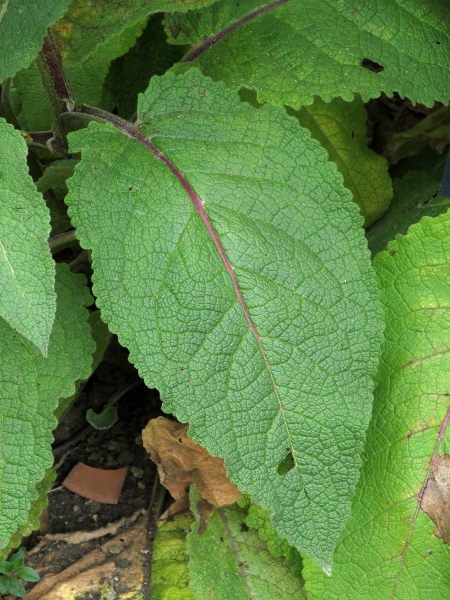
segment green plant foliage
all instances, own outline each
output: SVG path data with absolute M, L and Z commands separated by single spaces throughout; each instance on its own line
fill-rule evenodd
M 66 265 L 58 265 L 56 273 L 57 304 L 55 321 L 50 339 L 47 359 L 25 339 L 16 334 L 5 321 L 0 321 L 0 345 L 2 349 L 1 373 L 2 389 L 0 408 L 2 434 L 0 449 L 0 549 L 7 547 L 10 539 L 18 529 L 27 524 L 30 509 L 37 496 L 36 486 L 43 478 L 52 461 L 51 445 L 52 439 L 51 432 L 56 423 L 53 413 L 60 397 L 69 396 L 74 392 L 74 384 L 79 379 L 85 379 L 89 376 L 94 348 L 90 333 L 85 306 L 92 302 L 83 277 L 71 274 Z
M 245 524 L 249 527 L 258 531 L 260 538 L 266 542 L 268 550 L 273 557 L 284 557 L 284 565 L 291 567 L 292 574 L 301 579 L 302 565 L 301 557 L 297 550 L 288 544 L 285 540 L 280 537 L 270 523 L 270 512 L 263 509 L 260 506 L 240 500 L 237 504 L 240 507 L 247 510 L 247 515 L 245 518 Z
M 445 155 L 443 155 L 429 171 L 409 171 L 402 179 L 393 179 L 394 191 L 394 197 L 390 211 L 367 231 L 368 242 L 373 255 L 385 249 L 389 241 L 394 239 L 397 234 L 405 234 L 411 225 L 418 222 L 424 216 L 437 216 L 450 209 L 450 199 L 439 195 L 439 189 L 442 178 Z
M 27 0 L 1 0 L 0 5 L 0 84 L 6 77 L 12 77 L 20 70 L 28 66 L 35 58 L 41 48 L 47 27 L 51 25 L 64 14 L 71 0 L 53 0 L 49 2 L 39 2 L 31 3 Z
M 8 322 L 13 329 L 30 340 L 46 355 L 53 324 L 56 304 L 54 288 L 55 269 L 47 242 L 50 233 L 49 212 L 41 196 L 37 191 L 28 172 L 26 161 L 27 147 L 20 133 L 0 117 L 0 271 L 2 283 L 2 293 L 0 297 L 0 316 Z
M 447 105 L 440 108 L 427 116 L 413 127 L 404 131 L 398 132 L 393 135 L 389 141 L 384 155 L 388 156 L 391 163 L 396 164 L 403 158 L 417 155 L 420 150 L 427 145 L 439 152 L 443 151 L 450 141 L 450 106 Z
M 186 536 L 195 517 L 189 512 L 184 514 L 179 514 L 161 524 L 157 529 L 152 548 L 151 587 L 151 600 L 194 600 L 193 592 L 188 588 L 189 575 Z
M 385 343 L 375 393 L 374 413 L 368 433 L 363 470 L 351 516 L 335 552 L 332 578 L 326 578 L 309 559 L 304 573 L 310 599 L 384 600 L 390 598 L 397 600 L 429 600 L 448 597 L 450 586 L 449 547 L 433 535 L 435 525 L 421 509 L 421 496 L 431 476 L 436 456 L 450 452 L 450 439 L 448 431 L 450 383 L 450 315 L 448 305 L 450 290 L 448 267 L 450 260 L 450 216 L 449 212 L 434 219 L 426 217 L 410 228 L 407 237 L 398 236 L 373 262 L 379 278 L 386 315 Z
M 166 15 L 168 38 L 174 44 L 191 44 L 192 50 L 185 58 L 187 62 L 176 67 L 178 72 L 196 64 L 206 74 L 235 88 L 243 86 L 257 90 L 258 101 L 287 104 L 298 110 L 302 105 L 312 103 L 316 94 L 326 102 L 339 95 L 349 102 L 357 91 L 365 101 L 384 92 L 391 96 L 394 91 L 415 101 L 430 105 L 436 100 L 448 103 L 450 71 L 450 9 L 446 0 L 380 0 L 376 2 L 315 0 L 264 2 L 257 0 L 220 0 L 207 9 L 192 11 L 184 15 Z
M 144 92 L 148 85 L 150 78 L 154 75 L 162 75 L 177 61 L 181 58 L 185 51 L 185 47 L 169 45 L 166 40 L 166 35 L 161 21 L 162 15 L 158 14 L 151 17 L 143 33 L 128 53 L 112 62 L 105 86 L 109 89 L 118 112 L 119 116 L 129 119 L 133 116 L 137 108 L 137 99 L 138 93 Z
M 389 207 L 393 195 L 391 179 L 388 172 L 388 164 L 386 160 L 367 147 L 367 136 L 366 125 L 367 115 L 361 97 L 355 97 L 352 102 L 346 102 L 339 98 L 335 98 L 329 104 L 317 97 L 312 105 L 303 107 L 298 111 L 287 111 L 298 118 L 300 125 L 309 129 L 313 137 L 318 140 L 328 152 L 331 160 L 335 162 L 344 179 L 344 184 L 353 193 L 353 199 L 359 206 L 367 227 L 384 215 Z
M 7 557 L 10 551 L 20 545 L 24 536 L 28 536 L 34 531 L 39 530 L 40 526 L 39 518 L 44 510 L 48 505 L 48 493 L 52 487 L 56 477 L 56 471 L 52 468 L 48 468 L 42 480 L 36 484 L 37 498 L 31 502 L 31 506 L 28 515 L 27 523 L 21 525 L 20 529 L 10 538 L 8 545 L 0 550 L 0 560 Z
M 258 535 L 257 531 L 246 526 L 247 511 L 235 505 L 214 510 L 207 527 L 203 534 L 198 536 L 199 519 L 193 524 L 191 533 L 187 536 L 187 544 L 189 559 L 189 586 L 193 591 L 196 599 L 211 598 L 217 600 L 253 599 L 264 600 L 300 600 L 306 597 L 302 579 L 293 575 L 291 571 L 285 564 L 283 559 L 272 555 L 266 544 Z M 191 509 L 198 518 L 196 503 L 200 498 L 199 494 L 191 489 Z
M 70 135 L 72 151 L 82 152 L 66 201 L 82 247 L 92 249 L 95 294 L 107 325 L 131 351 L 130 357 L 149 387 L 159 389 L 166 410 L 190 425 L 190 435 L 213 454 L 223 456 L 231 479 L 257 502 L 274 513 L 273 524 L 280 534 L 329 569 L 333 548 L 349 512 L 353 490 L 359 476 L 360 454 L 370 414 L 371 398 L 370 374 L 377 364 L 382 325 L 376 285 L 372 275 L 357 209 L 335 168 L 317 142 L 280 108 L 268 106 L 257 109 L 239 101 L 237 95 L 193 70 L 185 76 L 153 78 L 147 92 L 139 98 L 140 141 L 128 137 L 110 125 L 91 123 L 88 128 Z M 282 476 L 277 467 L 289 451 L 295 459 L 295 468 Z M 149 149 L 149 137 L 155 145 L 156 157 Z

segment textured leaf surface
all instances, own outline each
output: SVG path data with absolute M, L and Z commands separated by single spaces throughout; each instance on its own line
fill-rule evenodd
M 149 387 L 158 387 L 166 410 L 190 425 L 190 435 L 213 455 L 223 455 L 230 479 L 263 506 L 274 511 L 274 525 L 281 535 L 328 567 L 335 542 L 348 514 L 361 463 L 359 456 L 371 410 L 371 375 L 376 363 L 382 333 L 378 296 L 362 234 L 361 219 L 335 168 L 317 142 L 279 107 L 266 106 L 258 110 L 239 101 L 237 95 L 193 70 L 183 77 L 154 77 L 138 108 L 142 134 L 128 126 L 132 140 L 110 125 L 91 123 L 88 129 L 70 135 L 72 150 L 82 150 L 82 160 L 70 182 L 67 202 L 82 246 L 92 249 L 95 295 L 110 330 L 117 333 Z M 289 453 L 296 460 L 290 473 L 279 475 L 277 466 Z
M 13 77 L 19 70 L 28 66 L 36 57 L 42 46 L 47 27 L 51 25 L 63 15 L 69 5 L 70 0 L 53 0 L 49 2 L 31 2 L 27 0 L 1 0 L 0 5 L 0 83 L 7 77 Z
M 188 587 L 189 575 L 186 536 L 195 517 L 189 512 L 184 514 L 178 514 L 158 526 L 152 549 L 151 582 L 151 599 L 156 600 L 194 600 L 193 592 Z
M 257 531 L 244 526 L 247 512 L 235 505 L 214 510 L 205 532 L 198 536 L 199 520 L 193 524 L 191 533 L 187 536 L 187 547 L 189 558 L 189 586 L 194 593 L 195 598 L 213 598 L 217 600 L 253 599 L 264 600 L 300 600 L 306 597 L 302 579 L 294 576 L 289 568 L 285 566 L 283 559 L 273 556 L 269 551 L 266 544 L 258 535 Z M 196 513 L 195 503 L 201 497 L 191 490 L 192 511 Z
M 91 303 L 92 299 L 87 289 L 84 277 L 71 274 L 66 265 L 58 265 L 56 281 L 57 305 L 55 321 L 50 340 L 48 357 L 44 358 L 34 346 L 16 334 L 5 321 L 0 321 L 0 346 L 2 350 L 1 373 L 0 428 L 0 548 L 6 547 L 11 536 L 27 524 L 29 511 L 37 496 L 36 486 L 43 479 L 45 472 L 52 464 L 53 459 L 51 451 L 52 431 L 57 424 L 53 413 L 60 397 L 70 396 L 75 390 L 75 381 L 89 377 L 94 346 L 87 321 L 88 313 L 83 306 Z
M 353 193 L 353 199 L 359 206 L 367 227 L 382 216 L 388 209 L 393 195 L 391 179 L 388 172 L 388 165 L 387 160 L 368 148 L 366 139 L 367 133 L 366 121 L 367 115 L 361 97 L 356 97 L 352 102 L 345 102 L 340 98 L 336 98 L 328 104 L 317 97 L 312 105 L 305 107 L 294 113 L 302 126 L 308 128 L 314 138 L 318 140 L 328 152 L 331 160 L 335 162 L 344 179 L 344 184 Z
M 2 284 L 2 293 L 0 297 L 0 316 L 4 319 L 17 331 L 29 339 L 46 355 L 54 318 L 56 304 L 54 289 L 54 265 L 47 242 L 50 231 L 50 214 L 41 195 L 37 191 L 29 174 L 26 161 L 27 147 L 20 133 L 0 118 L 0 273 Z
M 328 101 L 337 96 L 351 101 L 355 92 L 360 93 L 365 101 L 384 92 L 390 95 L 395 91 L 414 100 L 431 106 L 436 99 L 446 103 L 450 97 L 447 83 L 450 77 L 450 9 L 447 0 L 380 0 L 376 2 L 317 0 L 279 0 L 271 3 L 258 0 L 221 0 L 205 10 L 190 12 L 186 15 L 170 15 L 166 17 L 167 29 L 173 43 L 190 44 L 194 47 L 184 59 L 200 66 L 205 74 L 236 88 L 242 86 L 257 90 L 259 101 L 290 105 L 297 109 L 312 102 L 315 94 Z M 380 72 L 370 71 L 372 67 L 385 69 Z
M 445 156 L 443 156 L 431 171 L 410 171 L 402 179 L 393 179 L 394 193 L 394 198 L 390 209 L 386 215 L 367 230 L 367 235 L 369 247 L 374 255 L 386 248 L 388 243 L 398 234 L 406 234 L 409 227 L 420 220 L 424 216 L 437 216 L 450 209 L 450 199 L 439 195 L 439 189 L 442 177 Z
M 449 309 L 450 287 L 450 214 L 433 219 L 426 217 L 410 228 L 407 237 L 399 237 L 389 245 L 388 251 L 377 256 L 374 263 L 381 285 L 386 316 L 385 344 L 375 392 L 374 414 L 368 433 L 362 474 L 349 522 L 335 552 L 332 578 L 325 578 L 310 560 L 304 574 L 308 590 L 308 598 L 315 599 L 431 600 L 450 597 L 450 549 L 441 540 L 433 536 L 434 524 L 420 508 L 420 499 L 427 481 L 433 473 L 432 465 L 436 457 L 450 451 L 448 424 L 450 413 L 450 313 Z
M 263 509 L 258 505 L 251 503 L 249 496 L 245 496 L 237 502 L 238 506 L 246 510 L 245 525 L 258 531 L 259 537 L 266 542 L 270 554 L 275 557 L 283 557 L 285 566 L 290 567 L 294 576 L 301 579 L 302 569 L 302 560 L 300 555 L 297 550 L 288 544 L 286 540 L 282 539 L 277 533 L 270 523 L 270 512 Z

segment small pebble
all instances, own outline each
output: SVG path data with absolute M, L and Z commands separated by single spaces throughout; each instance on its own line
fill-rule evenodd
M 146 486 L 144 482 L 140 481 L 137 485 L 140 489 L 145 490 Z
M 122 550 L 123 549 L 119 546 L 115 545 L 111 545 L 109 546 L 108 547 L 108 551 L 112 554 L 119 554 Z
M 80 507 L 77 505 L 73 505 L 72 509 L 74 513 L 75 512 L 79 512 L 80 511 Z
M 137 478 L 141 479 L 143 476 L 143 469 L 136 467 L 132 466 L 130 469 L 132 474 Z

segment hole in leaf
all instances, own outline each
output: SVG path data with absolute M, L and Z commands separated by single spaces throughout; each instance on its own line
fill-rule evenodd
M 248 532 L 249 529 L 247 525 L 243 522 L 242 521 L 240 531 L 243 532 Z
M 280 476 L 284 476 L 288 473 L 294 468 L 295 464 L 294 458 L 292 452 L 289 450 L 285 457 L 281 460 L 278 466 L 278 473 Z
M 432 198 L 436 198 L 438 194 L 438 191 L 436 191 L 432 196 Z
M 437 46 L 438 45 L 441 45 L 441 42 L 440 41 L 436 41 Z
M 375 61 L 371 61 L 373 60 L 364 57 L 360 65 L 364 68 L 372 72 L 377 73 L 384 71 L 384 67 Z

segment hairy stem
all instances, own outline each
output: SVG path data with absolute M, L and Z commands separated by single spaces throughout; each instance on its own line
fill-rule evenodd
M 70 112 L 75 109 L 76 104 L 71 85 L 63 65 L 57 42 L 50 27 L 48 28 L 42 49 L 36 60 L 36 66 L 40 75 L 46 94 L 53 120 L 54 136 L 58 147 L 63 149 L 67 153 L 68 147 L 66 132 L 61 118 L 61 114 L 68 111 Z
M 17 129 L 21 129 L 20 125 L 12 108 L 10 100 L 10 95 L 11 79 L 7 77 L 3 82 L 1 87 L 0 98 L 0 116 L 4 117 L 6 121 L 12 125 Z

